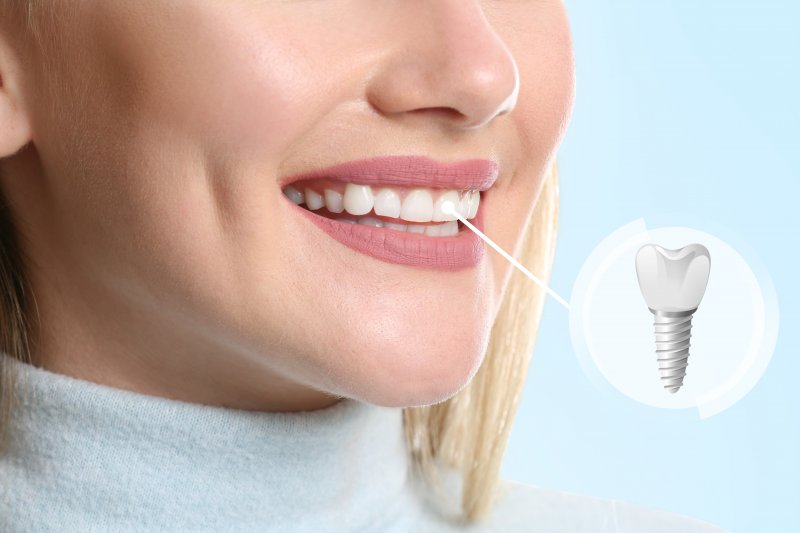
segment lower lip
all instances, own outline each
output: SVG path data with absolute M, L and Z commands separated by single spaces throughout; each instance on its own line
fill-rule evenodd
M 348 224 L 324 217 L 293 203 L 284 197 L 290 205 L 335 240 L 356 251 L 381 261 L 409 266 L 449 271 L 454 271 L 473 267 L 479 264 L 485 252 L 484 242 L 476 234 L 464 226 L 454 237 L 435 237 L 358 224 Z M 482 205 L 470 223 L 483 232 Z

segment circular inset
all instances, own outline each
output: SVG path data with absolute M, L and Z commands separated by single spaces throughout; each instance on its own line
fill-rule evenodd
M 642 219 L 618 229 L 598 245 L 584 264 L 575 283 L 570 304 L 570 332 L 575 351 L 588 375 L 609 384 L 627 396 L 643 404 L 661 408 L 697 408 L 701 417 L 708 417 L 729 407 L 750 391 L 766 369 L 777 339 L 778 309 L 774 290 L 767 274 L 763 271 L 757 276 L 746 260 L 730 245 L 714 235 L 687 227 L 667 227 L 648 229 Z M 703 244 L 710 253 L 712 266 L 705 295 L 693 316 L 691 342 L 685 380 L 681 389 L 676 394 L 669 394 L 660 383 L 654 332 L 654 316 L 646 305 L 637 282 L 635 256 L 641 246 L 649 243 L 675 249 L 694 243 Z

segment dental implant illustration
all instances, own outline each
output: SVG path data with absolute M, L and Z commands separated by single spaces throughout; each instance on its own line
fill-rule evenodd
M 657 245 L 648 244 L 641 247 L 637 253 L 635 263 L 639 286 L 647 306 L 654 316 L 656 352 L 662 384 L 667 391 L 674 394 L 682 387 L 688 362 L 692 323 L 692 318 L 705 293 L 710 271 L 710 255 L 706 247 L 700 244 L 691 244 L 676 250 L 669 250 Z

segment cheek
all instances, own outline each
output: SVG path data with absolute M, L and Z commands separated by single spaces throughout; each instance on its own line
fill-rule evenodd
M 553 156 L 555 150 L 560 144 L 571 116 L 575 94 L 575 72 L 572 42 L 566 17 L 562 10 L 556 10 L 547 19 L 539 21 L 540 26 L 531 30 L 531 37 L 514 36 L 509 43 L 516 58 L 520 73 L 520 95 L 518 105 L 515 111 L 517 127 L 526 157 L 543 160 Z
M 160 17 L 149 15 L 150 3 L 134 3 L 123 9 L 115 2 L 99 5 L 98 26 L 86 26 L 86 33 L 92 35 L 90 72 L 101 79 L 102 94 L 93 94 L 75 121 L 75 146 L 84 147 L 81 135 L 94 135 L 90 149 L 72 157 L 73 174 L 82 176 L 83 186 L 59 191 L 59 195 L 74 203 L 70 210 L 85 214 L 75 220 L 73 234 L 86 234 L 86 228 L 95 228 L 93 241 L 102 242 L 103 267 L 132 278 L 145 272 L 154 284 L 156 279 L 169 280 L 172 287 L 184 287 L 187 295 L 224 293 L 236 281 L 233 255 L 235 251 L 246 265 L 280 262 L 280 245 L 290 246 L 265 219 L 278 210 L 279 198 L 273 177 L 275 165 L 299 130 L 311 122 L 312 106 L 297 105 L 311 81 L 322 75 L 297 51 L 286 46 L 298 40 L 256 21 L 223 2 L 181 2 L 163 6 Z M 230 238 L 234 233 L 243 250 L 231 250 Z M 269 252 L 250 243 L 272 241 Z M 191 283 L 199 279 L 202 290 Z
M 537 21 L 524 32 L 518 31 L 519 23 L 513 23 L 514 29 L 501 34 L 515 58 L 520 72 L 520 92 L 517 105 L 509 118 L 513 123 L 513 132 L 506 141 L 509 146 L 509 153 L 519 154 L 514 173 L 495 191 L 488 207 L 487 235 L 506 251 L 516 257 L 516 248 L 521 244 L 525 223 L 533 213 L 544 181 L 556 156 L 556 151 L 562 140 L 572 113 L 575 90 L 575 78 L 572 43 L 566 16 L 562 7 L 542 7 L 541 13 L 520 15 L 520 20 Z M 514 267 L 499 254 L 491 251 L 497 287 L 503 290 Z
M 307 124 L 314 112 L 313 105 L 300 105 L 304 100 L 317 101 L 321 96 L 309 94 L 311 80 L 324 79 L 325 73 L 297 45 L 291 28 L 281 28 L 259 19 L 225 3 L 201 2 L 165 7 L 180 24 L 170 20 L 160 23 L 149 18 L 136 22 L 136 32 L 131 32 L 128 12 L 109 14 L 101 36 L 106 62 L 113 66 L 120 89 L 138 120 L 147 120 L 149 125 L 164 124 L 172 134 L 194 139 L 217 159 L 235 153 L 238 161 L 250 160 L 264 163 L 266 151 L 277 152 Z

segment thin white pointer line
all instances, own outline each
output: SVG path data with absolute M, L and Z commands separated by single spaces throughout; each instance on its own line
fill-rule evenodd
M 570 309 L 569 304 L 563 298 L 553 291 L 537 277 L 529 271 L 513 257 L 502 249 L 483 233 L 454 210 L 454 204 L 448 200 L 442 203 L 442 211 L 446 214 L 452 214 L 458 218 L 462 223 L 482 238 L 488 244 L 499 253 L 506 258 L 509 262 L 542 288 L 559 303 L 568 310 Z

